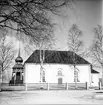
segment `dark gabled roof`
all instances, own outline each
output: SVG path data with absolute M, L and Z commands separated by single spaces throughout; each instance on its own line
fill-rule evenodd
M 91 73 L 95 74 L 99 73 L 99 72 L 93 69 L 91 69 Z
M 75 64 L 91 64 L 83 58 L 74 53 L 75 52 L 67 51 L 60 51 L 48 50 L 44 50 L 45 52 L 44 63 L 53 63 L 57 64 L 55 63 L 60 64 L 74 64 L 74 60 L 73 55 L 75 54 Z M 35 50 L 31 55 L 25 62 L 26 63 L 40 63 L 40 50 Z M 41 52 L 43 53 L 43 49 Z

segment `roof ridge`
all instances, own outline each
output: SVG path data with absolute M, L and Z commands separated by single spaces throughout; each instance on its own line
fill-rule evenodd
M 71 51 L 66 51 L 60 50 L 62 51 L 54 50 L 43 50 L 41 51 L 45 51 L 45 56 L 46 54 L 45 58 L 44 63 L 54 63 L 69 64 L 74 64 L 74 60 L 71 58 L 73 58 L 73 54 L 74 52 L 76 57 L 76 64 L 91 64 L 89 62 L 82 57 L 77 54 L 75 52 Z M 25 62 L 26 63 L 40 63 L 40 59 L 39 61 L 40 57 L 40 52 L 39 54 L 40 50 L 36 49 L 38 50 L 35 50 Z

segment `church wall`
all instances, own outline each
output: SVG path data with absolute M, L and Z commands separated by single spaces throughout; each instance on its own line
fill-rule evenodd
M 99 74 L 95 73 L 97 74 L 93 73 L 92 72 L 91 79 L 91 86 L 99 86 L 98 82 L 99 84 Z
M 58 83 L 58 78 L 62 78 L 64 84 L 65 83 L 73 83 L 74 81 L 74 70 L 73 66 L 61 64 L 46 64 L 44 65 L 45 71 L 45 78 L 46 82 L 51 83 Z M 40 81 L 40 66 L 39 64 L 27 63 L 29 64 L 25 64 L 25 83 L 39 83 Z M 79 66 L 75 66 L 79 69 L 79 72 L 78 77 L 81 83 L 88 82 L 90 84 L 91 79 L 90 81 L 91 74 L 90 71 L 90 65 L 77 65 Z M 62 76 L 58 76 L 58 72 L 59 70 L 62 71 Z
M 54 64 L 50 65 L 46 64 L 45 66 L 46 70 L 46 78 L 48 82 L 53 83 L 58 83 L 58 79 L 61 78 L 62 78 L 63 82 L 64 83 L 69 82 L 73 82 L 74 78 L 73 74 L 74 76 L 74 72 L 72 68 L 68 65 L 60 64 L 62 65 L 58 64 Z M 58 71 L 61 71 L 62 73 L 62 75 L 60 76 L 58 75 Z
M 76 66 L 78 70 L 79 68 L 78 74 L 80 82 L 88 82 L 89 86 L 91 85 L 91 69 L 90 65 L 77 65 L 78 66 Z
M 23 78 L 25 78 L 24 82 L 25 81 L 24 83 L 38 83 L 40 80 L 40 66 L 32 64 L 26 64 L 25 67 L 25 75 L 24 73 L 25 77 Z

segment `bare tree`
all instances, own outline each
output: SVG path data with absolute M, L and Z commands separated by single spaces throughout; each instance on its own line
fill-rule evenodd
M 83 46 L 83 41 L 81 40 L 82 32 L 83 31 L 79 30 L 78 26 L 75 24 L 73 24 L 69 31 L 68 36 L 68 43 L 67 41 L 69 51 L 72 51 L 71 59 L 74 65 L 74 74 L 75 88 L 77 87 L 76 84 L 78 80 L 77 78 L 78 68 L 76 68 L 76 63 L 78 62 L 78 58 L 76 58 L 76 54 L 77 54 L 81 55 Z
M 33 44 L 35 42 L 37 46 L 38 44 L 40 49 L 42 49 L 43 46 L 40 45 L 44 45 L 47 41 L 49 42 L 52 35 L 53 29 L 53 24 L 50 18 L 50 14 L 52 13 L 58 15 L 60 12 L 60 8 L 61 8 L 68 5 L 70 7 L 73 0 L 1 0 L 0 3 L 0 26 L 2 27 L 6 27 L 11 29 L 16 30 L 21 32 L 24 38 L 24 35 L 28 35 L 31 40 L 31 43 L 33 40 Z
M 73 24 L 69 31 L 68 36 L 68 40 L 67 44 L 68 42 L 68 47 L 69 51 L 72 51 L 76 53 L 80 54 L 83 46 L 83 41 L 81 39 L 82 35 L 82 31 L 80 30 L 79 29 L 77 25 L 75 24 Z
M 45 71 L 43 70 L 45 70 L 43 66 L 44 64 L 43 65 L 46 55 L 45 54 L 45 50 L 52 49 L 52 48 L 55 43 L 54 40 L 55 42 L 54 37 L 54 35 L 50 33 L 53 33 L 49 30 L 45 31 L 40 31 L 38 32 L 38 36 L 41 36 L 37 38 L 39 39 L 38 40 L 36 44 L 35 41 L 31 39 L 30 43 L 31 41 L 32 43 L 33 47 L 32 45 L 32 49 L 34 52 L 34 49 L 39 49 L 40 53 L 40 82 L 44 82 L 41 80 L 43 80 L 44 74 Z M 31 48 L 29 46 L 29 44 L 26 48 L 28 47 L 29 51 L 29 53 Z M 27 48 L 26 51 L 28 52 Z
M 0 63 L 1 69 L 0 70 L 1 74 L 0 75 L 1 75 L 1 79 L 3 79 L 2 76 L 3 76 L 3 72 L 10 69 L 11 66 L 13 62 L 12 60 L 14 59 L 14 53 L 12 45 L 12 43 L 6 41 L 8 40 L 6 40 L 7 38 L 6 34 L 4 34 L 1 36 L 0 43 Z
M 94 66 L 94 68 L 96 64 L 96 67 L 102 68 L 102 84 L 103 82 L 103 32 L 102 34 L 103 29 L 101 25 L 99 25 L 95 28 L 94 29 L 94 34 L 95 34 L 93 42 L 90 48 L 90 55 L 92 58 Z
M 0 26 L 2 27 L 6 27 L 11 29 L 20 31 L 26 35 L 31 36 L 29 37 L 33 37 L 34 41 L 38 41 L 38 37 L 39 37 L 37 33 L 42 30 L 42 31 L 51 30 L 53 26 L 52 22 L 49 15 L 50 14 L 52 13 L 57 15 L 58 14 L 60 13 L 60 8 L 61 8 L 68 5 L 70 7 L 72 2 L 74 1 L 72 0 L 0 0 Z M 18 24 L 20 27 L 19 29 L 17 26 Z
M 45 54 L 45 50 L 50 48 L 51 49 L 54 43 L 54 39 L 53 35 L 47 35 L 49 34 L 48 32 L 46 36 L 45 33 L 41 35 L 44 35 L 42 36 L 41 36 L 40 43 L 37 45 L 39 45 L 40 55 L 40 67 L 41 65 L 40 72 L 41 70 L 40 77 L 41 75 L 40 79 L 41 77 L 40 81 L 43 82 L 42 79 L 43 81 L 43 77 L 45 77 L 45 72 L 44 74 L 45 70 L 43 66 L 44 61 L 46 56 Z

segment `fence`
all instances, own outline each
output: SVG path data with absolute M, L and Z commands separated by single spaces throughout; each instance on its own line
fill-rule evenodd
M 1 91 L 20 91 L 25 90 L 25 85 L 23 84 L 14 84 L 10 85 L 9 83 L 2 83 L 0 89 L 1 87 Z
M 20 90 L 18 91 L 23 90 L 31 91 L 36 90 L 74 90 L 75 89 L 80 90 L 84 90 L 88 89 L 87 86 L 88 88 L 87 83 L 76 83 L 76 86 L 75 83 L 65 83 L 61 84 L 55 83 L 35 83 L 21 84 L 14 84 L 2 83 L 1 86 L 1 90 L 6 90 L 11 91 L 15 90 L 16 91 Z
M 48 90 L 48 84 L 46 83 L 28 83 L 27 85 L 27 89 L 28 91 L 31 90 Z
M 87 83 L 75 83 L 77 84 L 73 83 L 68 83 L 68 88 L 67 89 L 69 90 L 74 89 L 83 90 L 88 89 L 88 87 Z
M 26 91 L 39 90 L 74 90 L 74 89 L 78 90 L 82 90 L 93 89 L 98 90 L 103 89 L 103 87 L 102 87 L 100 82 L 99 81 L 98 86 L 94 87 L 89 87 L 87 83 L 88 82 L 84 83 L 75 83 L 77 84 L 73 83 L 65 83 L 61 84 L 53 83 L 35 83 L 21 84 L 14 84 L 4 83 L 0 84 L 0 92 L 1 90 L 14 91 L 18 91 L 22 90 L 20 91 L 24 90 L 22 91 L 28 90 Z
M 66 90 L 66 88 L 67 84 L 65 83 L 61 84 L 53 83 L 49 83 L 48 90 Z

